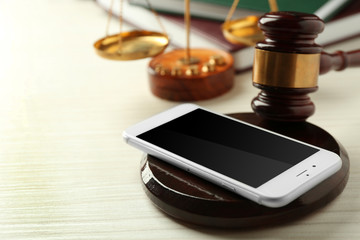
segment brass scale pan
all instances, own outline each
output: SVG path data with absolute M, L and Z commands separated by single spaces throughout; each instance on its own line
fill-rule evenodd
M 231 8 L 222 27 L 222 31 L 225 38 L 230 42 L 236 44 L 243 44 L 251 46 L 264 39 L 263 35 L 257 24 L 260 17 L 258 16 L 249 16 L 240 19 L 230 20 L 240 0 L 234 0 Z M 272 12 L 278 11 L 278 7 L 276 1 L 277 0 L 269 0 L 269 5 Z
M 109 24 L 112 16 L 112 12 L 114 0 L 112 0 L 107 24 L 106 35 L 104 38 L 102 38 L 94 43 L 94 47 L 98 55 L 107 59 L 116 60 L 133 60 L 155 56 L 161 53 L 165 50 L 169 43 L 169 39 L 164 29 L 156 12 L 152 8 L 148 0 L 146 0 L 149 7 L 153 12 L 159 24 L 163 29 L 163 33 L 141 30 L 137 30 L 129 32 L 121 32 L 123 19 L 122 16 L 122 10 L 123 0 L 120 1 L 120 11 L 119 15 L 120 25 L 120 34 L 108 35 Z

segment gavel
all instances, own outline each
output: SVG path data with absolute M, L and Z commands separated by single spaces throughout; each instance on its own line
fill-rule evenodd
M 318 45 L 314 41 L 318 34 L 322 32 L 325 26 L 323 21 L 315 15 L 295 12 L 270 12 L 261 17 L 259 21 L 259 27 L 264 32 L 265 40 L 256 44 L 253 70 L 253 85 L 262 91 L 253 99 L 251 104 L 252 108 L 256 114 L 268 120 L 283 121 L 304 121 L 315 112 L 315 106 L 308 94 L 314 92 L 318 89 L 318 76 L 332 70 L 340 71 L 348 67 L 360 66 L 360 50 L 348 52 L 338 51 L 331 54 L 324 52 L 322 47 Z

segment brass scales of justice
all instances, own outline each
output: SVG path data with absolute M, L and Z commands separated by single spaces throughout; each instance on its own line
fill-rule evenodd
M 344 147 L 327 132 L 305 120 L 314 113 L 314 105 L 307 94 L 317 90 L 317 76 L 332 70 L 339 71 L 351 66 L 360 66 L 360 50 L 345 52 L 339 51 L 332 54 L 324 52 L 321 46 L 315 44 L 314 38 L 325 29 L 323 21 L 313 14 L 292 12 L 272 11 L 259 18 L 258 25 L 266 37 L 256 41 L 253 74 L 253 85 L 262 91 L 252 100 L 253 113 L 234 113 L 229 115 L 233 117 L 282 134 L 336 152 L 341 158 L 343 163 L 341 169 L 334 175 L 309 191 L 287 206 L 280 208 L 270 208 L 259 205 L 177 168 L 149 155 L 143 157 L 141 165 L 141 173 L 144 190 L 151 201 L 161 210 L 173 218 L 188 223 L 210 227 L 229 228 L 237 228 L 260 227 L 290 222 L 312 213 L 335 199 L 345 187 L 349 176 L 349 158 Z M 206 89 L 210 94 L 205 97 L 195 89 L 187 88 L 187 94 L 175 93 L 180 90 L 175 86 L 170 93 L 165 91 L 162 81 L 185 80 L 206 81 L 214 71 L 215 81 L 226 81 L 225 76 L 230 75 L 233 80 L 232 60 L 227 54 L 220 51 L 190 49 L 188 44 L 186 49 L 176 50 L 163 54 L 164 49 L 159 50 L 149 64 L 150 85 L 154 94 L 166 99 L 183 101 L 198 100 L 194 95 L 204 99 L 217 96 L 227 91 L 231 84 L 227 87 L 215 85 L 220 89 L 216 94 Z M 107 58 L 114 59 L 125 52 L 123 48 L 129 34 L 114 36 L 107 47 L 106 38 L 94 44 L 100 56 L 108 52 L 115 52 L 115 56 Z M 229 24 L 229 17 L 223 26 L 224 36 L 232 42 L 241 42 L 248 39 L 242 37 L 243 32 L 233 26 L 237 25 L 249 29 L 250 24 L 257 16 L 251 16 L 245 25 L 235 21 L 234 25 Z M 189 16 L 189 1 L 185 1 L 185 20 L 187 27 L 187 42 L 189 33 L 190 21 L 186 21 Z M 162 39 L 165 48 L 168 44 L 166 34 L 160 35 Z M 311 74 L 301 74 L 305 68 Z M 140 53 L 144 58 L 152 55 Z M 295 67 L 294 62 L 300 63 L 300 67 Z M 121 57 L 116 60 L 130 60 Z M 138 33 L 147 35 L 146 31 Z M 100 44 L 105 44 L 103 50 Z M 233 6 L 238 4 L 235 0 Z
M 122 32 L 122 0 L 121 0 L 119 17 L 120 27 L 120 34 L 108 35 L 109 24 L 112 14 L 110 9 L 107 25 L 106 36 L 93 44 L 98 55 L 105 58 L 113 60 L 132 60 L 149 57 L 152 57 L 148 67 L 150 87 L 153 94 L 164 99 L 176 101 L 191 101 L 209 99 L 220 95 L 226 92 L 232 88 L 234 79 L 233 60 L 232 56 L 228 53 L 220 50 L 212 49 L 190 49 L 190 0 L 185 0 L 185 12 L 184 16 L 186 36 L 186 49 L 178 49 L 165 53 L 164 52 L 169 43 L 169 39 L 158 15 L 151 6 L 149 0 L 146 0 L 148 7 L 153 13 L 162 29 L 162 33 L 143 30 L 127 32 Z M 113 6 L 113 0 L 111 1 L 111 10 Z

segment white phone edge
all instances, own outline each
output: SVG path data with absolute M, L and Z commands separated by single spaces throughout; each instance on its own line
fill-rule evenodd
M 337 154 L 310 144 L 293 139 L 288 137 L 230 117 L 210 111 L 194 104 L 182 104 L 151 117 L 127 129 L 123 133 L 123 139 L 130 145 L 180 168 L 251 200 L 265 206 L 275 208 L 285 206 L 335 173 L 341 168 L 342 162 L 340 158 Z M 199 108 L 210 112 L 242 123 L 291 140 L 321 150 L 257 188 L 255 188 L 221 174 L 161 148 L 135 137 L 142 133 L 194 110 Z

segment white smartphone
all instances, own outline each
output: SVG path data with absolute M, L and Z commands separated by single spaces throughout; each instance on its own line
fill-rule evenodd
M 340 157 L 334 153 L 253 125 L 219 114 L 210 111 L 193 104 L 182 104 L 152 117 L 125 130 L 122 135 L 127 143 L 149 154 L 236 193 L 259 204 L 271 207 L 282 207 L 291 202 L 339 170 L 342 164 Z

